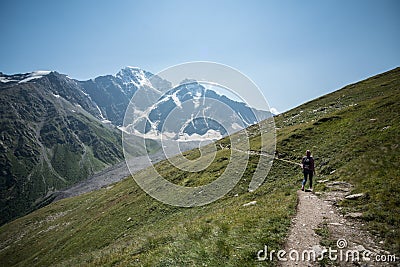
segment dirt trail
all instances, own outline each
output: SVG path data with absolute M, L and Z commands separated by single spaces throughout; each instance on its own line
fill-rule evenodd
M 333 204 L 342 199 L 348 194 L 351 185 L 345 182 L 331 182 L 326 185 L 333 190 L 325 194 L 297 191 L 298 199 L 297 213 L 292 222 L 292 226 L 284 248 L 287 254 L 286 257 L 287 261 L 280 261 L 279 266 L 386 266 L 390 265 L 387 263 L 375 261 L 377 255 L 390 255 L 390 253 L 381 249 L 379 245 L 379 240 L 374 239 L 370 234 L 362 230 L 362 223 L 357 218 L 361 214 L 350 214 L 344 217 Z M 331 243 L 329 247 L 320 246 L 321 236 L 316 233 L 324 231 Z M 302 254 L 305 250 L 316 254 L 316 260 L 309 259 L 306 253 L 303 261 Z M 326 265 L 322 265 L 318 260 L 324 249 L 328 250 L 324 253 Z M 289 253 L 294 250 L 299 253 L 298 261 L 294 260 L 297 256 L 294 251 L 291 258 Z M 329 254 L 329 248 L 333 249 L 330 258 Z M 363 260 L 364 255 L 371 260 Z M 359 261 L 355 256 L 359 254 Z
M 298 191 L 298 204 L 296 217 L 292 221 L 292 226 L 284 250 L 288 252 L 292 250 L 300 251 L 313 249 L 318 251 L 320 247 L 316 247 L 319 243 L 319 238 L 314 229 L 318 228 L 319 225 L 323 223 L 323 215 L 330 212 L 327 204 L 323 203 L 317 203 L 318 202 L 317 196 L 308 192 Z M 309 262 L 297 262 L 289 261 L 281 266 L 309 266 Z

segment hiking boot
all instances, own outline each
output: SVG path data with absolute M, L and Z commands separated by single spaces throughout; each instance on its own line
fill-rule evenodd
M 304 191 L 304 185 L 302 185 L 301 190 Z
M 312 193 L 313 189 L 313 188 L 309 188 L 309 189 Z

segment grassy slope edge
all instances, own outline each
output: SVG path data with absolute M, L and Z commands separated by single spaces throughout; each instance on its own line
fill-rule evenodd
M 245 175 L 234 189 L 223 198 L 209 205 L 193 208 L 178 208 L 162 204 L 142 192 L 131 178 L 106 188 L 74 198 L 59 201 L 0 227 L 0 266 L 84 265 L 95 266 L 99 265 L 188 266 L 208 265 L 239 266 L 272 266 L 275 262 L 256 262 L 256 253 L 266 245 L 271 249 L 281 249 L 296 207 L 296 191 L 301 180 L 300 168 L 276 159 L 262 187 L 251 193 L 247 192 L 248 184 L 258 158 L 252 155 Z M 400 250 L 400 207 L 399 154 L 400 67 L 388 72 L 349 86 L 300 106 L 276 117 L 277 135 L 277 149 L 280 158 L 299 162 L 306 148 L 312 149 L 317 165 L 318 179 L 347 181 L 355 185 L 353 193 L 362 192 L 366 194 L 358 201 L 345 201 L 341 203 L 344 212 L 361 211 L 367 228 L 384 238 L 386 249 L 396 251 Z M 228 150 L 219 150 L 212 165 L 193 181 L 176 178 L 165 162 L 159 163 L 161 168 L 171 175 L 171 180 L 192 185 L 200 184 L 224 169 Z M 259 138 L 254 134 L 251 140 L 253 148 L 258 146 Z M 244 208 L 243 204 L 254 200 L 258 203 Z M 315 190 L 326 190 L 321 184 Z M 146 175 L 144 170 L 136 175 Z M 256 131 L 255 126 L 248 131 Z

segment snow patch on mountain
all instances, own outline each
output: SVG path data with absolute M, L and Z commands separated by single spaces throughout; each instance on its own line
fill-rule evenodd
M 174 92 L 171 96 L 171 97 L 173 100 L 176 106 L 177 106 L 182 109 L 182 104 L 178 96 L 177 97 L 177 93 L 180 91 L 178 91 Z
M 2 75 L 4 74 L 0 73 L 0 82 L 5 83 L 13 82 L 24 83 L 28 82 L 32 80 L 41 78 L 46 75 L 50 74 L 51 71 L 35 71 L 33 72 L 24 74 L 6 75 Z
M 272 107 L 271 106 L 270 111 L 272 114 L 277 115 L 281 113 L 276 109 L 277 108 Z
M 177 141 L 183 142 L 192 141 L 196 141 L 213 140 L 217 140 L 222 138 L 223 136 L 220 132 L 212 129 L 210 129 L 203 135 L 202 135 L 195 133 L 191 135 L 184 133 L 180 135 Z
M 102 121 L 105 121 L 106 119 L 103 114 L 98 105 L 93 101 L 92 102 L 97 109 L 99 113 L 100 117 Z
M 29 76 L 19 81 L 18 83 L 23 83 L 28 82 L 32 80 L 41 78 L 46 75 L 47 75 L 52 71 L 35 71 L 33 72 L 27 75 Z
M 241 130 L 242 128 L 238 123 L 234 123 L 231 125 L 232 129 L 237 130 Z
M 18 80 L 9 79 L 5 77 L 0 77 L 0 82 L 4 83 L 13 82 L 17 82 Z
M 202 95 L 202 93 L 200 92 L 196 92 L 194 96 L 193 97 L 194 108 L 196 109 L 200 106 L 200 102 Z

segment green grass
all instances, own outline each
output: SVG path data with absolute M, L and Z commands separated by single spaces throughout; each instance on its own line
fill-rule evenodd
M 1 252 L 4 265 L 12 265 L 18 262 L 23 265 L 46 265 L 58 263 L 63 266 L 87 263 L 94 266 L 101 265 L 109 265 L 119 262 L 122 266 L 138 259 L 140 263 L 146 266 L 163 266 L 167 265 L 178 266 L 196 265 L 202 263 L 213 266 L 219 264 L 226 266 L 251 265 L 256 263 L 254 254 L 266 244 L 276 248 L 282 245 L 283 238 L 290 224 L 290 217 L 293 213 L 296 200 L 293 192 L 288 194 L 286 190 L 278 190 L 287 186 L 275 181 L 263 186 L 265 190 L 250 194 L 239 189 L 243 184 L 234 189 L 242 193 L 237 197 L 227 196 L 222 200 L 206 206 L 193 208 L 177 208 L 162 204 L 141 192 L 132 179 L 127 179 L 108 190 L 104 189 L 75 198 L 60 201 L 13 222 L 14 227 L 10 229 L 10 224 L 1 229 L 1 240 L 16 241 L 15 245 L 21 242 L 25 243 L 17 252 L 22 257 L 14 258 L 16 251 L 11 248 Z M 253 200 L 258 200 L 257 205 L 246 207 L 241 205 Z M 22 234 L 22 239 L 17 241 Z M 16 227 L 22 231 L 16 231 Z
M 130 266 L 273 266 L 276 262 L 257 262 L 256 253 L 267 244 L 269 249 L 282 249 L 297 202 L 296 196 L 302 177 L 299 167 L 276 159 L 262 186 L 252 193 L 247 191 L 251 176 L 255 169 L 258 156 L 251 156 L 244 176 L 232 191 L 219 200 L 206 206 L 190 208 L 179 208 L 162 204 L 144 193 L 130 177 L 108 189 L 103 189 L 77 197 L 59 201 L 0 227 L 0 265 L 5 266 Z M 354 184 L 354 192 L 364 192 L 366 197 L 356 201 L 344 201 L 340 204 L 345 211 L 362 211 L 367 228 L 383 238 L 387 249 L 395 252 L 400 250 L 399 203 L 400 193 L 399 152 L 400 68 L 350 86 L 305 104 L 276 117 L 277 133 L 277 148 L 280 158 L 299 162 L 306 149 L 311 149 L 316 160 L 318 179 L 347 181 Z M 219 150 L 213 164 L 200 173 L 183 173 L 166 162 L 159 162 L 156 167 L 171 181 L 178 184 L 194 186 L 205 184 L 216 178 L 226 165 L 227 151 Z M 252 150 L 260 149 L 260 139 L 255 126 L 249 129 Z M 196 159 L 200 154 L 196 150 L 184 153 L 187 159 Z M 244 207 L 243 204 L 256 200 L 256 205 Z M 229 143 L 228 138 L 217 142 L 225 145 Z M 316 185 L 316 190 L 323 190 L 323 185 Z M 144 170 L 135 175 L 146 175 Z

